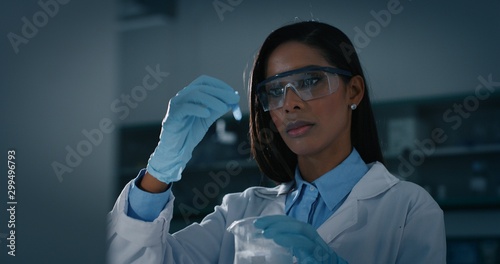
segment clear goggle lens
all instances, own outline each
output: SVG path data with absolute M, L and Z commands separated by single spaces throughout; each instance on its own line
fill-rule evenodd
M 264 81 L 257 86 L 257 93 L 260 101 L 263 107 L 264 111 L 274 110 L 282 107 L 286 97 L 287 90 L 292 89 L 302 100 L 306 101 L 326 96 L 331 94 L 337 91 L 339 84 L 339 74 L 347 76 L 351 76 L 350 72 L 330 67 L 306 67 L 304 68 L 282 73 L 269 78 Z

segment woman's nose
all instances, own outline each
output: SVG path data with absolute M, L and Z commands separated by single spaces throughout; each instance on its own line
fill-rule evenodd
M 303 101 L 292 87 L 287 87 L 287 88 L 284 101 L 283 108 L 286 112 L 289 112 L 294 110 L 298 110 L 302 108 L 303 108 L 304 101 Z

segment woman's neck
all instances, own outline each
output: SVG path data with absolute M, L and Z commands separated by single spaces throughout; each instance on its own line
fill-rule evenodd
M 351 147 L 349 143 L 349 147 L 340 148 L 339 147 L 340 151 L 336 150 L 332 151 L 324 151 L 320 153 L 312 155 L 302 156 L 298 156 L 298 165 L 301 175 L 304 180 L 308 182 L 312 182 L 320 177 L 337 166 L 347 158 L 350 154 L 352 150 L 352 145 Z

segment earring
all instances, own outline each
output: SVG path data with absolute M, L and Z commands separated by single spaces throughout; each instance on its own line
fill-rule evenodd
M 357 106 L 356 104 L 351 104 L 351 107 L 350 105 L 351 110 L 356 110 Z

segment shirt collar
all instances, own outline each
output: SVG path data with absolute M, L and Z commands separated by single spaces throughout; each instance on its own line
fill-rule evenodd
M 296 168 L 295 175 L 295 186 L 293 202 L 288 204 L 286 210 L 288 210 L 296 200 L 304 191 L 304 186 L 308 186 L 312 185 L 316 187 L 325 203 L 330 210 L 333 210 L 347 195 L 368 170 L 368 166 L 364 162 L 355 148 L 354 147 L 349 156 L 337 166 L 320 177 L 311 183 L 306 182 L 302 178 L 298 167 Z

